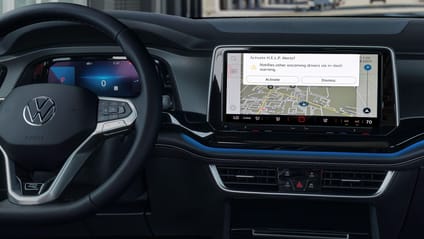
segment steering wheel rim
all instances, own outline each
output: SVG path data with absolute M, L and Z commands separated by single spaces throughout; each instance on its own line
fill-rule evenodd
M 75 22 L 88 25 L 104 33 L 120 45 L 126 57 L 130 60 L 137 71 L 141 82 L 141 93 L 136 97 L 131 99 L 137 113 L 137 117 L 132 128 L 135 132 L 134 141 L 122 163 L 108 179 L 89 194 L 75 201 L 58 204 L 47 204 L 28 206 L 16 205 L 7 200 L 0 202 L 0 222 L 54 222 L 70 220 L 95 212 L 98 208 L 118 197 L 121 192 L 130 184 L 132 178 L 138 173 L 154 144 L 159 130 L 161 109 L 160 83 L 156 75 L 153 61 L 144 45 L 132 31 L 123 24 L 111 16 L 97 10 L 78 5 L 65 3 L 46 3 L 21 8 L 5 14 L 0 20 L 0 35 L 4 36 L 13 31 L 25 26 L 41 22 L 60 20 Z

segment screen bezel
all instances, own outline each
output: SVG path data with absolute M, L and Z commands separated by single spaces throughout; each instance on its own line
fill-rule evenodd
M 209 92 L 209 98 L 207 116 L 207 121 L 211 125 L 215 132 L 233 132 L 237 131 L 244 132 L 256 131 L 275 132 L 285 131 L 302 133 L 307 132 L 330 133 L 340 131 L 344 133 L 364 133 L 376 135 L 386 134 L 396 128 L 399 124 L 396 70 L 394 63 L 395 56 L 393 50 L 387 47 L 371 46 L 314 46 L 292 45 L 269 45 L 265 46 L 249 45 L 236 46 L 228 45 L 215 47 L 212 61 L 212 65 Z M 357 54 L 375 54 L 379 56 L 379 77 L 378 95 L 379 99 L 378 106 L 377 123 L 371 127 L 345 126 L 314 125 L 308 124 L 258 124 L 247 122 L 232 122 L 224 121 L 226 111 L 225 100 L 226 94 L 225 90 L 226 64 L 226 53 L 232 52 L 245 52 L 250 53 L 254 52 L 285 53 L 300 53 Z
M 348 117 L 326 116 L 317 116 L 295 115 L 252 115 L 240 114 L 236 115 L 232 114 L 227 114 L 227 109 L 226 105 L 227 97 L 227 80 L 228 54 L 235 53 L 259 53 L 264 54 L 268 53 L 272 54 L 279 53 L 286 53 L 301 54 L 306 52 L 292 51 L 278 52 L 267 50 L 269 51 L 259 50 L 251 50 L 239 51 L 232 50 L 224 52 L 223 65 L 224 63 L 223 75 L 222 110 L 223 108 L 222 117 L 222 122 L 238 122 L 252 124 L 265 125 L 269 126 L 292 125 L 326 126 L 362 127 L 369 128 L 373 128 L 378 127 L 379 118 L 381 117 L 381 106 L 378 102 L 382 94 L 381 90 L 382 72 L 382 57 L 381 53 L 372 54 L 378 56 L 378 63 L 377 107 L 377 117 Z M 268 123 L 264 121 L 256 122 L 253 120 L 256 116 L 268 118 L 270 122 L 272 117 L 281 117 L 282 119 L 281 123 Z M 344 54 L 349 54 L 345 52 L 311 52 L 307 52 L 309 54 L 338 54 L 342 55 Z M 329 124 L 318 124 L 325 118 L 329 119 Z M 231 116 L 240 116 L 241 120 L 233 120 Z M 374 123 L 371 125 L 367 125 L 363 122 L 370 120 Z M 350 124 L 342 125 L 345 119 L 349 120 Z M 298 118 L 306 119 L 303 123 L 299 122 Z M 361 124 L 354 124 L 355 120 L 360 120 Z M 242 119 L 249 116 L 252 120 L 244 120 Z M 337 124 L 334 122 L 341 122 Z M 354 54 L 351 51 L 350 54 Z

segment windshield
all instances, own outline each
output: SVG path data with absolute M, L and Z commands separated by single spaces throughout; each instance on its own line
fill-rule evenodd
M 102 10 L 126 10 L 152 12 L 175 15 L 193 18 L 232 17 L 262 17 L 285 16 L 361 16 L 365 17 L 370 16 L 414 16 L 419 17 L 424 15 L 424 0 L 106 0 L 4 0 L 0 0 L 0 13 L 4 13 L 13 9 L 28 5 L 49 2 L 64 2 L 80 4 Z

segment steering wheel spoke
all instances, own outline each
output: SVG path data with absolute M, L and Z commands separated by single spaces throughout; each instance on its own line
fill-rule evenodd
M 91 154 L 93 146 L 98 142 L 99 138 L 94 136 L 88 138 L 68 157 L 65 163 L 57 173 L 49 172 L 42 172 L 45 174 L 51 175 L 51 177 L 40 179 L 41 178 L 36 179 L 29 177 L 33 173 L 32 171 L 20 168 L 14 161 L 10 159 L 4 149 L 0 147 L 1 152 L 5 161 L 6 179 L 8 198 L 12 203 L 20 205 L 39 205 L 54 201 L 58 198 L 68 185 Z

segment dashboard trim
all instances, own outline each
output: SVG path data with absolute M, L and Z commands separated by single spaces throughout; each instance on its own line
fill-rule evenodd
M 390 160 L 394 158 L 398 158 L 420 148 L 424 148 L 424 140 L 408 146 L 398 151 L 389 153 L 354 152 L 318 151 L 306 151 L 286 150 L 278 149 L 280 150 L 266 149 L 255 149 L 233 148 L 223 148 L 207 146 L 185 134 L 181 135 L 185 142 L 200 150 L 204 152 L 209 152 L 225 154 L 254 154 L 276 156 L 285 157 L 298 156 L 302 157 L 321 156 L 329 158 L 356 158 L 354 157 L 366 158 L 383 159 Z
M 161 112 L 167 115 L 170 119 L 170 123 L 173 125 L 180 127 L 185 130 L 186 130 L 191 133 L 199 137 L 204 138 L 205 138 L 213 134 L 213 132 L 204 132 L 193 130 L 185 126 L 176 118 L 170 113 L 168 112 Z
M 380 187 L 374 194 L 370 195 L 347 195 L 325 194 L 291 193 L 269 192 L 248 191 L 240 190 L 233 190 L 226 187 L 221 178 L 217 169 L 216 165 L 210 163 L 209 169 L 214 180 L 219 189 L 225 192 L 239 194 L 257 195 L 274 196 L 291 196 L 302 197 L 325 198 L 337 198 L 360 199 L 367 199 L 376 198 L 382 195 L 386 191 L 390 184 L 396 173 L 395 171 L 387 171 L 386 175 Z

